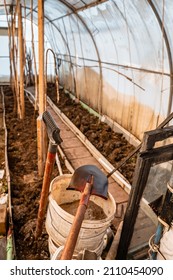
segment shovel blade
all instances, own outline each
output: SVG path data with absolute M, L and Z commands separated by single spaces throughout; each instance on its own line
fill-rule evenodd
M 83 165 L 76 169 L 73 174 L 69 185 L 67 189 L 77 190 L 78 191 L 83 192 L 86 184 L 88 181 L 91 175 L 93 175 L 93 185 L 91 193 L 91 195 L 96 195 L 106 199 L 108 198 L 108 181 L 107 177 L 97 166 L 93 165 Z

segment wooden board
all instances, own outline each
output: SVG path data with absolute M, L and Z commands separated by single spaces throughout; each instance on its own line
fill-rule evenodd
M 97 161 L 92 155 L 89 156 L 84 158 L 72 159 L 71 162 L 72 165 L 75 169 L 79 167 L 80 166 L 85 165 L 89 165 L 87 164 L 91 165 L 95 165 L 99 168 L 101 169 L 101 166 Z
M 62 149 L 64 149 L 64 150 L 68 148 L 76 148 L 81 147 L 83 146 L 81 142 L 78 138 L 74 137 L 72 138 L 65 138 L 70 140 L 67 141 L 63 141 L 61 144 Z
M 92 155 L 90 153 L 84 146 L 81 146 L 79 147 L 64 149 L 64 152 L 68 159 L 70 160 L 75 159 L 86 158 Z
M 127 193 L 115 182 L 110 184 L 109 183 L 109 187 L 108 189 L 113 196 L 117 204 L 118 203 L 123 203 L 128 201 L 128 197 L 129 197 Z

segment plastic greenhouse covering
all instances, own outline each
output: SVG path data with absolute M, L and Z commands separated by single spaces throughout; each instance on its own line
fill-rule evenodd
M 120 125 L 141 140 L 145 131 L 153 129 L 171 113 L 172 109 L 173 87 L 173 42 L 172 38 L 173 18 L 173 0 L 128 0 L 90 1 L 44 0 L 44 7 L 45 53 L 47 48 L 51 48 L 55 53 L 58 63 L 58 73 L 60 82 L 65 88 L 100 114 L 109 118 Z M 25 32 L 27 49 L 31 49 L 30 23 L 31 19 L 31 1 L 21 1 L 23 21 Z M 7 36 L 3 34 L 7 13 L 10 14 L 11 5 L 15 5 L 17 1 L 0 1 L 0 36 L 5 40 L 6 47 L 8 44 Z M 37 47 L 38 1 L 33 0 L 32 15 L 35 28 L 35 48 L 37 53 Z M 2 63 L 8 62 L 9 54 L 6 50 L 0 49 L 0 78 L 3 83 Z M 52 76 L 54 71 L 51 53 L 49 59 L 49 71 Z

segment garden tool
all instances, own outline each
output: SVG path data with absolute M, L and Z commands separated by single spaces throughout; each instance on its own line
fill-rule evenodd
M 58 145 L 63 141 L 60 137 L 60 129 L 58 128 L 51 115 L 47 110 L 43 114 L 43 120 L 46 126 L 49 139 L 49 145 L 48 150 L 45 167 L 41 195 L 37 220 L 36 231 L 36 236 L 35 234 L 36 239 L 41 235 L 42 231 L 42 227 L 46 209 L 48 196 L 50 183 L 52 173 L 54 165 L 57 149 L 57 145 Z
M 89 201 L 91 195 L 96 195 L 102 197 L 103 199 L 107 199 L 108 197 L 108 182 L 107 178 L 97 166 L 91 165 L 84 165 L 75 170 L 68 187 L 67 190 L 71 189 L 82 192 L 82 196 L 81 196 L 78 208 L 69 234 L 63 251 L 60 259 L 63 260 L 69 260 L 72 258 L 75 247 L 80 230 Z

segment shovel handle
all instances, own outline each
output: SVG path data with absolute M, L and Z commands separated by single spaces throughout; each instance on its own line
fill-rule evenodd
M 43 114 L 43 120 L 47 128 L 47 132 L 50 140 L 58 145 L 62 142 L 62 140 L 60 136 L 60 130 L 54 120 L 51 115 L 48 111 L 45 111 Z
M 66 241 L 66 243 L 60 259 L 63 260 L 71 260 L 73 255 L 74 250 L 76 245 L 77 240 L 81 226 L 84 219 L 84 216 L 88 205 L 92 187 L 93 181 L 93 179 L 91 179 L 91 183 L 86 183 L 86 185 L 83 193 L 82 194 L 78 208 L 75 216 L 74 219 L 70 232 Z
M 57 150 L 57 146 L 56 144 L 52 144 L 50 140 L 49 145 L 49 147 L 47 155 L 44 173 L 42 188 L 39 206 L 37 221 L 36 227 L 36 231 L 35 238 L 38 239 L 42 232 L 42 228 L 46 210 L 50 184 L 51 178 L 52 173 L 54 165 L 56 152 Z

